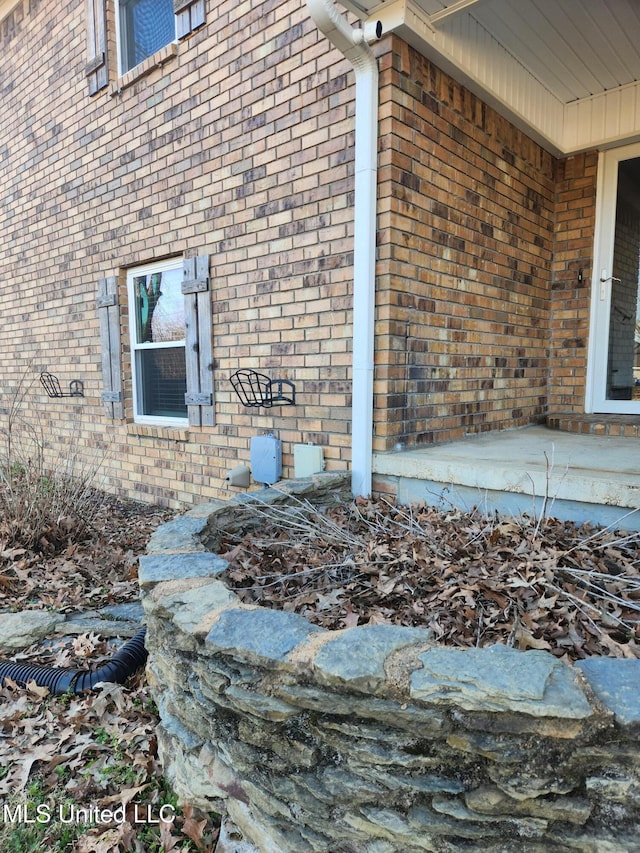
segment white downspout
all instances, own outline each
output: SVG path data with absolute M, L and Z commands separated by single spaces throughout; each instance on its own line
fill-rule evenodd
M 363 29 L 352 29 L 330 0 L 306 0 L 309 11 L 318 28 L 350 62 L 354 68 L 356 85 L 355 128 L 354 270 L 353 303 L 352 427 L 352 491 L 355 496 L 370 496 L 372 485 L 373 383 L 374 357 L 376 227 L 377 187 L 378 105 L 378 68 L 376 59 L 365 38 Z M 374 37 L 381 36 L 378 28 Z

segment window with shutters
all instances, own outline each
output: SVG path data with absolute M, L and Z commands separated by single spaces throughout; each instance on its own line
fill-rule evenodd
M 118 73 L 120 77 L 140 65 L 147 59 L 170 44 L 185 38 L 191 33 L 205 24 L 206 20 L 205 0 L 116 0 L 116 21 L 118 52 Z M 86 0 L 87 56 L 85 71 L 90 95 L 94 95 L 109 85 L 107 21 L 105 0 Z
M 133 392 L 134 421 L 145 423 L 159 423 L 183 425 L 189 420 L 185 397 L 187 390 L 187 376 L 185 352 L 185 300 L 182 292 L 183 266 L 182 259 L 130 269 L 127 275 Z
M 127 274 L 128 318 L 131 355 L 132 402 L 134 422 L 164 426 L 214 426 L 212 312 L 208 254 L 200 256 L 154 263 L 130 269 Z M 102 368 L 102 398 L 105 415 L 112 419 L 122 419 L 132 403 L 124 399 L 121 352 L 119 288 L 117 275 L 98 281 L 97 306 L 100 325 Z

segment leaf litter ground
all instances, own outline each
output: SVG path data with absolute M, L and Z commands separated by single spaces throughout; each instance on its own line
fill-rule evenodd
M 0 691 L 0 839 L 2 853 L 40 853 L 44 850 L 77 853 L 154 853 L 158 851 L 213 851 L 218 831 L 217 821 L 184 804 L 181 808 L 163 778 L 157 757 L 155 730 L 159 717 L 142 671 L 124 685 L 106 684 L 89 695 L 53 697 L 33 684 L 22 690 L 9 681 Z M 97 505 L 84 539 L 73 532 L 56 550 L 44 539 L 35 550 L 22 548 L 14 543 L 0 545 L 0 610 L 51 609 L 61 612 L 87 610 L 138 599 L 137 558 L 143 552 L 152 531 L 174 513 L 158 507 L 96 495 Z M 11 657 L 15 661 L 77 668 L 98 666 L 113 653 L 114 647 L 91 631 L 83 635 L 40 644 Z
M 569 661 L 595 654 L 639 658 L 640 538 L 549 520 L 485 518 L 475 513 L 395 506 L 387 500 L 359 501 L 321 512 L 303 501 L 291 508 L 244 509 L 247 534 L 216 543 L 230 561 L 225 579 L 245 601 L 297 612 L 329 630 L 368 624 L 419 625 L 431 630 L 435 640 L 448 645 L 479 646 L 500 642 L 522 648 L 542 648 Z M 38 806 L 53 818 L 48 823 L 0 822 L 0 849 L 5 853 L 35 853 L 43 850 L 95 853 L 214 850 L 218 822 L 185 806 L 179 809 L 165 782 L 156 757 L 155 727 L 159 719 L 143 673 L 124 686 L 108 685 L 87 696 L 52 697 L 34 685 L 24 691 L 9 683 L 0 690 L 0 809 L 10 817 L 21 805 L 32 820 Z M 172 515 L 167 510 L 103 496 L 85 538 L 71 533 L 67 541 L 50 548 L 46 538 L 33 550 L 2 541 L 0 524 L 0 610 L 53 609 L 63 613 L 137 600 L 137 556 L 143 552 L 151 532 Z M 13 659 L 59 666 L 97 666 L 113 652 L 101 636 L 90 634 L 25 650 Z M 68 817 L 73 806 L 112 809 L 122 804 L 126 819 L 107 824 L 63 824 L 54 818 L 59 809 Z M 175 818 L 158 824 L 147 823 L 144 816 L 156 816 L 162 805 L 176 806 Z
M 303 500 L 290 507 L 247 504 L 244 509 L 248 533 L 240 538 L 228 535 L 217 547 L 230 563 L 224 579 L 244 601 L 303 614 L 311 622 L 331 630 L 374 624 L 418 626 L 428 629 L 439 644 L 464 647 L 501 643 L 521 649 L 543 649 L 569 662 L 591 656 L 640 657 L 640 536 L 548 519 L 485 517 L 474 510 L 467 512 L 418 506 L 398 506 L 386 499 L 357 501 L 320 511 Z

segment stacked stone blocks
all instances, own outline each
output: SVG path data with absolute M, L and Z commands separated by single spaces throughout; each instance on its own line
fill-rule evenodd
M 380 624 L 327 633 L 296 614 L 245 605 L 217 578 L 228 563 L 205 547 L 239 522 L 233 504 L 202 507 L 160 529 L 140 564 L 140 580 L 148 622 L 149 670 L 160 710 L 159 742 L 166 773 L 184 799 L 205 808 L 227 811 L 248 849 L 262 853 L 378 853 L 477 850 L 505 853 L 516 847 L 528 853 L 576 851 L 600 853 L 640 851 L 640 760 L 635 742 L 640 728 L 640 661 L 591 659 L 570 667 L 544 651 L 521 652 L 501 645 L 483 649 L 442 648 L 427 631 Z M 311 498 L 317 487 L 325 504 L 340 474 L 326 474 L 261 493 L 262 501 L 286 501 L 288 492 Z

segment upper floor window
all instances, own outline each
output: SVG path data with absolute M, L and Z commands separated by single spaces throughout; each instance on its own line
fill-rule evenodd
M 118 76 L 122 77 L 134 68 L 143 67 L 129 76 L 146 73 L 154 67 L 153 61 L 145 64 L 145 60 L 164 49 L 158 60 L 165 61 L 174 49 L 166 47 L 185 39 L 206 23 L 206 5 L 209 0 L 116 0 L 116 23 L 118 54 Z M 86 0 L 88 60 L 84 69 L 90 95 L 95 95 L 114 82 L 109 70 L 108 44 L 109 40 L 106 0 Z
M 173 0 L 119 0 L 119 27 L 120 73 L 124 74 L 176 38 L 176 23 Z

